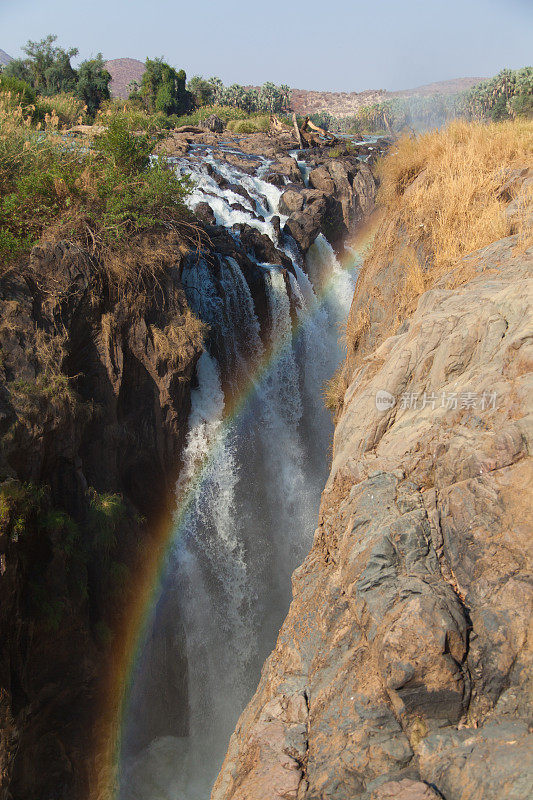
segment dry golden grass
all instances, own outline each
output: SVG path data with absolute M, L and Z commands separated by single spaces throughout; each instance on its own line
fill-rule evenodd
M 185 308 L 183 314 L 178 318 L 174 320 L 162 330 L 152 324 L 151 329 L 155 349 L 159 358 L 169 363 L 177 365 L 181 357 L 191 351 L 200 349 L 203 345 L 208 326 L 196 317 L 189 308 Z
M 366 309 L 358 309 L 355 315 L 350 314 L 346 323 L 344 336 L 341 336 L 341 340 L 346 344 L 359 340 L 364 333 L 370 328 L 370 317 Z
M 388 211 L 396 214 L 411 246 L 423 245 L 435 269 L 448 268 L 462 256 L 510 233 L 509 223 L 505 216 L 506 201 L 500 191 L 511 169 L 530 165 L 533 155 L 533 122 L 517 121 L 489 124 L 454 121 L 442 131 L 434 131 L 418 137 L 403 137 L 390 155 L 383 159 L 378 169 L 381 180 L 379 199 Z M 392 245 L 390 236 L 376 242 L 379 250 L 385 250 Z
M 77 124 L 82 124 L 88 121 L 87 111 L 87 107 L 83 101 L 73 95 L 62 93 L 49 98 L 39 98 L 36 105 L 36 113 L 39 118 L 56 118 L 58 125 L 67 127 Z
M 389 213 L 394 213 L 411 247 L 422 244 L 434 269 L 448 269 L 462 256 L 509 234 L 510 226 L 504 212 L 507 204 L 500 191 L 507 180 L 511 169 L 530 165 L 533 155 L 533 121 L 513 121 L 489 124 L 454 121 L 441 131 L 435 131 L 416 137 L 405 136 L 379 166 L 380 187 L 379 200 Z M 396 231 L 389 230 L 389 236 L 376 240 L 375 248 L 385 252 L 395 244 Z
M 533 191 L 524 192 L 514 201 L 515 213 L 511 215 L 505 213 L 521 183 L 513 180 L 519 171 L 531 165 L 533 153 L 533 122 L 520 120 L 488 124 L 455 120 L 444 129 L 417 136 L 403 136 L 377 167 L 381 183 L 377 199 L 384 213 L 384 218 L 361 272 L 346 333 L 349 357 L 356 351 L 369 326 L 362 324 L 366 311 L 366 302 L 383 269 L 388 269 L 392 285 L 383 304 L 380 322 L 380 340 L 391 334 L 414 309 L 419 296 L 446 275 L 450 286 L 456 286 L 472 277 L 472 269 L 461 262 L 462 256 L 516 232 L 521 250 L 533 244 L 531 217 L 533 210 Z
M 334 415 L 342 404 L 345 392 L 348 387 L 348 382 L 345 373 L 343 364 L 338 367 L 331 379 L 324 383 L 322 393 L 324 404 Z

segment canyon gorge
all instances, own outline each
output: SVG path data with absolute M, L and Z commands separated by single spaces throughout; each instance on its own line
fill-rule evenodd
M 248 135 L 186 130 L 169 132 L 157 147 L 179 174 L 193 181 L 186 203 L 195 218 L 187 242 L 170 230 L 153 236 L 143 270 L 119 288 L 83 247 L 51 239 L 34 246 L 27 266 L 1 276 L 1 479 L 12 505 L 2 511 L 12 526 L 1 542 L 1 609 L 5 642 L 0 670 L 0 797 L 10 800 L 105 800 L 399 800 L 525 800 L 533 793 L 531 754 L 531 462 L 532 252 L 530 245 L 532 170 L 516 160 L 498 175 L 498 200 L 505 223 L 489 241 L 448 261 L 430 281 L 432 255 L 422 241 L 411 240 L 405 217 L 379 202 L 379 157 L 394 157 L 397 142 L 385 137 L 298 150 L 292 132 Z M 421 165 L 398 178 L 398 208 L 437 184 Z M 102 752 L 102 738 L 118 738 L 111 756 Z M 77 531 L 86 529 L 92 549 L 82 549 Z M 429 213 L 416 230 L 435 225 Z

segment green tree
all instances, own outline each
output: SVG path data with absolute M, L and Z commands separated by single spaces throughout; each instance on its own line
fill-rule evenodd
M 77 48 L 71 48 L 68 52 L 59 48 L 56 57 L 51 66 L 45 70 L 46 94 L 51 95 L 62 93 L 69 93 L 74 91 L 76 87 L 78 78 L 77 72 L 72 66 L 70 62 L 70 58 L 78 53 Z
M 109 86 L 111 79 L 111 75 L 105 68 L 103 58 L 100 52 L 96 58 L 82 62 L 78 71 L 78 81 L 76 91 L 81 100 L 85 102 L 89 114 L 93 117 L 103 101 L 110 98 L 110 93 Z
M 195 75 L 189 81 L 187 85 L 187 89 L 194 96 L 195 105 L 199 107 L 212 104 L 215 102 L 215 89 L 212 83 L 201 76 Z
M 211 87 L 213 92 L 213 102 L 217 104 L 223 104 L 223 98 L 225 90 L 224 84 L 220 78 L 215 76 L 208 79 L 208 83 Z
M 185 89 L 186 75 L 183 70 L 177 71 L 160 58 L 155 59 L 147 59 L 145 63 L 146 68 L 142 78 L 140 93 L 150 111 L 160 111 L 167 115 L 174 114 L 185 114 L 192 109 L 194 102 L 193 95 Z
M 58 37 L 51 34 L 39 42 L 28 41 L 27 45 L 23 48 L 28 57 L 25 62 L 31 77 L 31 85 L 42 94 L 52 94 L 73 91 L 77 82 L 77 75 L 70 63 L 70 59 L 78 54 L 78 48 L 63 49 L 54 45 Z

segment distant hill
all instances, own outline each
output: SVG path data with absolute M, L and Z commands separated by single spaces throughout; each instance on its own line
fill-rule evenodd
M 119 58 L 106 61 L 105 64 L 112 78 L 110 88 L 112 97 L 128 98 L 129 93 L 129 84 L 133 81 L 140 82 L 145 69 L 144 63 L 136 59 L 128 58 Z
M 0 64 L 3 65 L 7 65 L 11 60 L 12 62 L 13 58 L 7 54 L 4 50 L 0 49 Z
M 291 95 L 291 105 L 294 111 L 300 115 L 327 112 L 334 116 L 340 117 L 354 115 L 359 108 L 381 102 L 389 94 L 384 90 L 367 90 L 360 92 L 323 92 L 308 90 L 293 89 Z
M 356 113 L 361 107 L 371 105 L 397 97 L 430 96 L 439 94 L 448 95 L 465 91 L 485 79 L 478 77 L 464 77 L 433 83 L 410 89 L 393 92 L 382 90 L 368 90 L 361 92 L 324 92 L 297 90 L 292 90 L 292 107 L 298 114 L 311 114 L 326 111 L 334 116 L 341 117 L 350 116 Z
M 405 90 L 389 93 L 391 96 L 410 96 L 417 95 L 428 96 L 438 94 L 446 95 L 458 93 L 465 91 L 486 79 L 482 77 L 462 77 L 428 84 L 409 90 Z

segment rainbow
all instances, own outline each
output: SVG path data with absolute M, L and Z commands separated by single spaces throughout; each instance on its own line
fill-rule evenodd
M 171 520 L 167 513 L 151 533 L 152 557 L 139 566 L 139 573 L 133 595 L 124 612 L 120 629 L 117 633 L 106 681 L 102 693 L 103 702 L 95 747 L 97 768 L 91 797 L 105 798 L 117 796 L 117 771 L 120 757 L 123 729 L 128 710 L 134 669 L 160 590 L 165 567 L 170 550 L 185 532 L 185 521 L 220 444 L 245 405 L 288 346 L 286 341 L 272 343 L 264 352 L 253 373 L 249 375 L 238 393 L 226 401 L 224 419 L 204 458 L 197 464 L 186 486 L 181 492 Z M 350 250 L 341 259 L 341 267 L 349 272 L 355 271 L 360 265 L 374 238 L 378 220 L 376 215 L 364 225 L 350 241 Z M 334 274 L 322 286 L 317 296 L 317 300 L 309 310 L 307 320 L 314 314 L 332 291 L 335 279 Z M 293 328 L 293 337 L 297 336 L 307 319 L 301 318 Z

